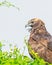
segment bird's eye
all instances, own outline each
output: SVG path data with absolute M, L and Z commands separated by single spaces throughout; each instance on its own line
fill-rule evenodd
M 41 26 L 42 26 L 42 25 L 41 24 Z
M 33 22 L 34 21 L 30 22 L 33 23 Z

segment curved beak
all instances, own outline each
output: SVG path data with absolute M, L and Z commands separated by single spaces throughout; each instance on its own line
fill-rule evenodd
M 31 23 L 29 23 L 25 25 L 25 29 L 27 27 L 33 27 L 33 24 Z
M 26 27 L 29 32 L 33 29 L 32 28 L 31 24 L 26 24 L 25 27 L 25 29 Z
M 27 24 L 26 23 L 25 28 L 30 26 Z

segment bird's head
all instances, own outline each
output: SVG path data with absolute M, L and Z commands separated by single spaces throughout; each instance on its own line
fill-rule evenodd
M 45 25 L 42 20 L 37 18 L 34 18 L 30 20 L 29 19 L 28 24 L 24 27 L 30 27 L 29 31 L 33 30 L 32 29 L 32 28 L 36 29 L 40 27 L 41 26 L 45 26 Z

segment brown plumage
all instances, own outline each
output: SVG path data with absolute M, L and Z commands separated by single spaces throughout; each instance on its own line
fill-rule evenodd
M 31 27 L 32 28 L 28 30 L 30 30 L 30 34 L 29 41 L 28 39 L 29 44 L 34 52 L 37 52 L 39 56 L 45 60 L 46 61 L 50 63 L 52 63 L 52 37 L 48 32 L 46 29 L 45 25 L 43 21 L 37 18 L 33 18 L 35 19 L 32 19 L 28 21 L 28 25 L 26 25 Z M 33 57 L 31 53 L 30 54 L 30 49 L 29 51 L 30 55 Z

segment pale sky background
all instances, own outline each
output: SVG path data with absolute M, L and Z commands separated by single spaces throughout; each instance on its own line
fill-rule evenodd
M 0 38 L 1 42 L 2 40 L 6 40 L 3 42 L 7 45 L 4 47 L 3 46 L 3 50 L 9 50 L 8 44 L 11 43 L 13 43 L 14 46 L 16 43 L 18 48 L 21 48 L 21 50 L 23 50 L 24 42 L 24 38 L 28 33 L 26 29 L 25 28 L 25 24 L 27 24 L 28 20 L 29 20 L 36 17 L 41 19 L 45 22 L 47 30 L 48 30 L 51 35 L 52 33 L 52 0 L 7 0 L 7 1 L 11 2 L 20 8 L 20 11 L 19 11 L 15 8 L 11 7 L 9 8 L 4 6 L 0 7 Z M 28 52 L 26 48 L 25 51 L 25 55 L 28 55 Z M 0 0 L 0 2 L 3 1 L 5 0 Z

